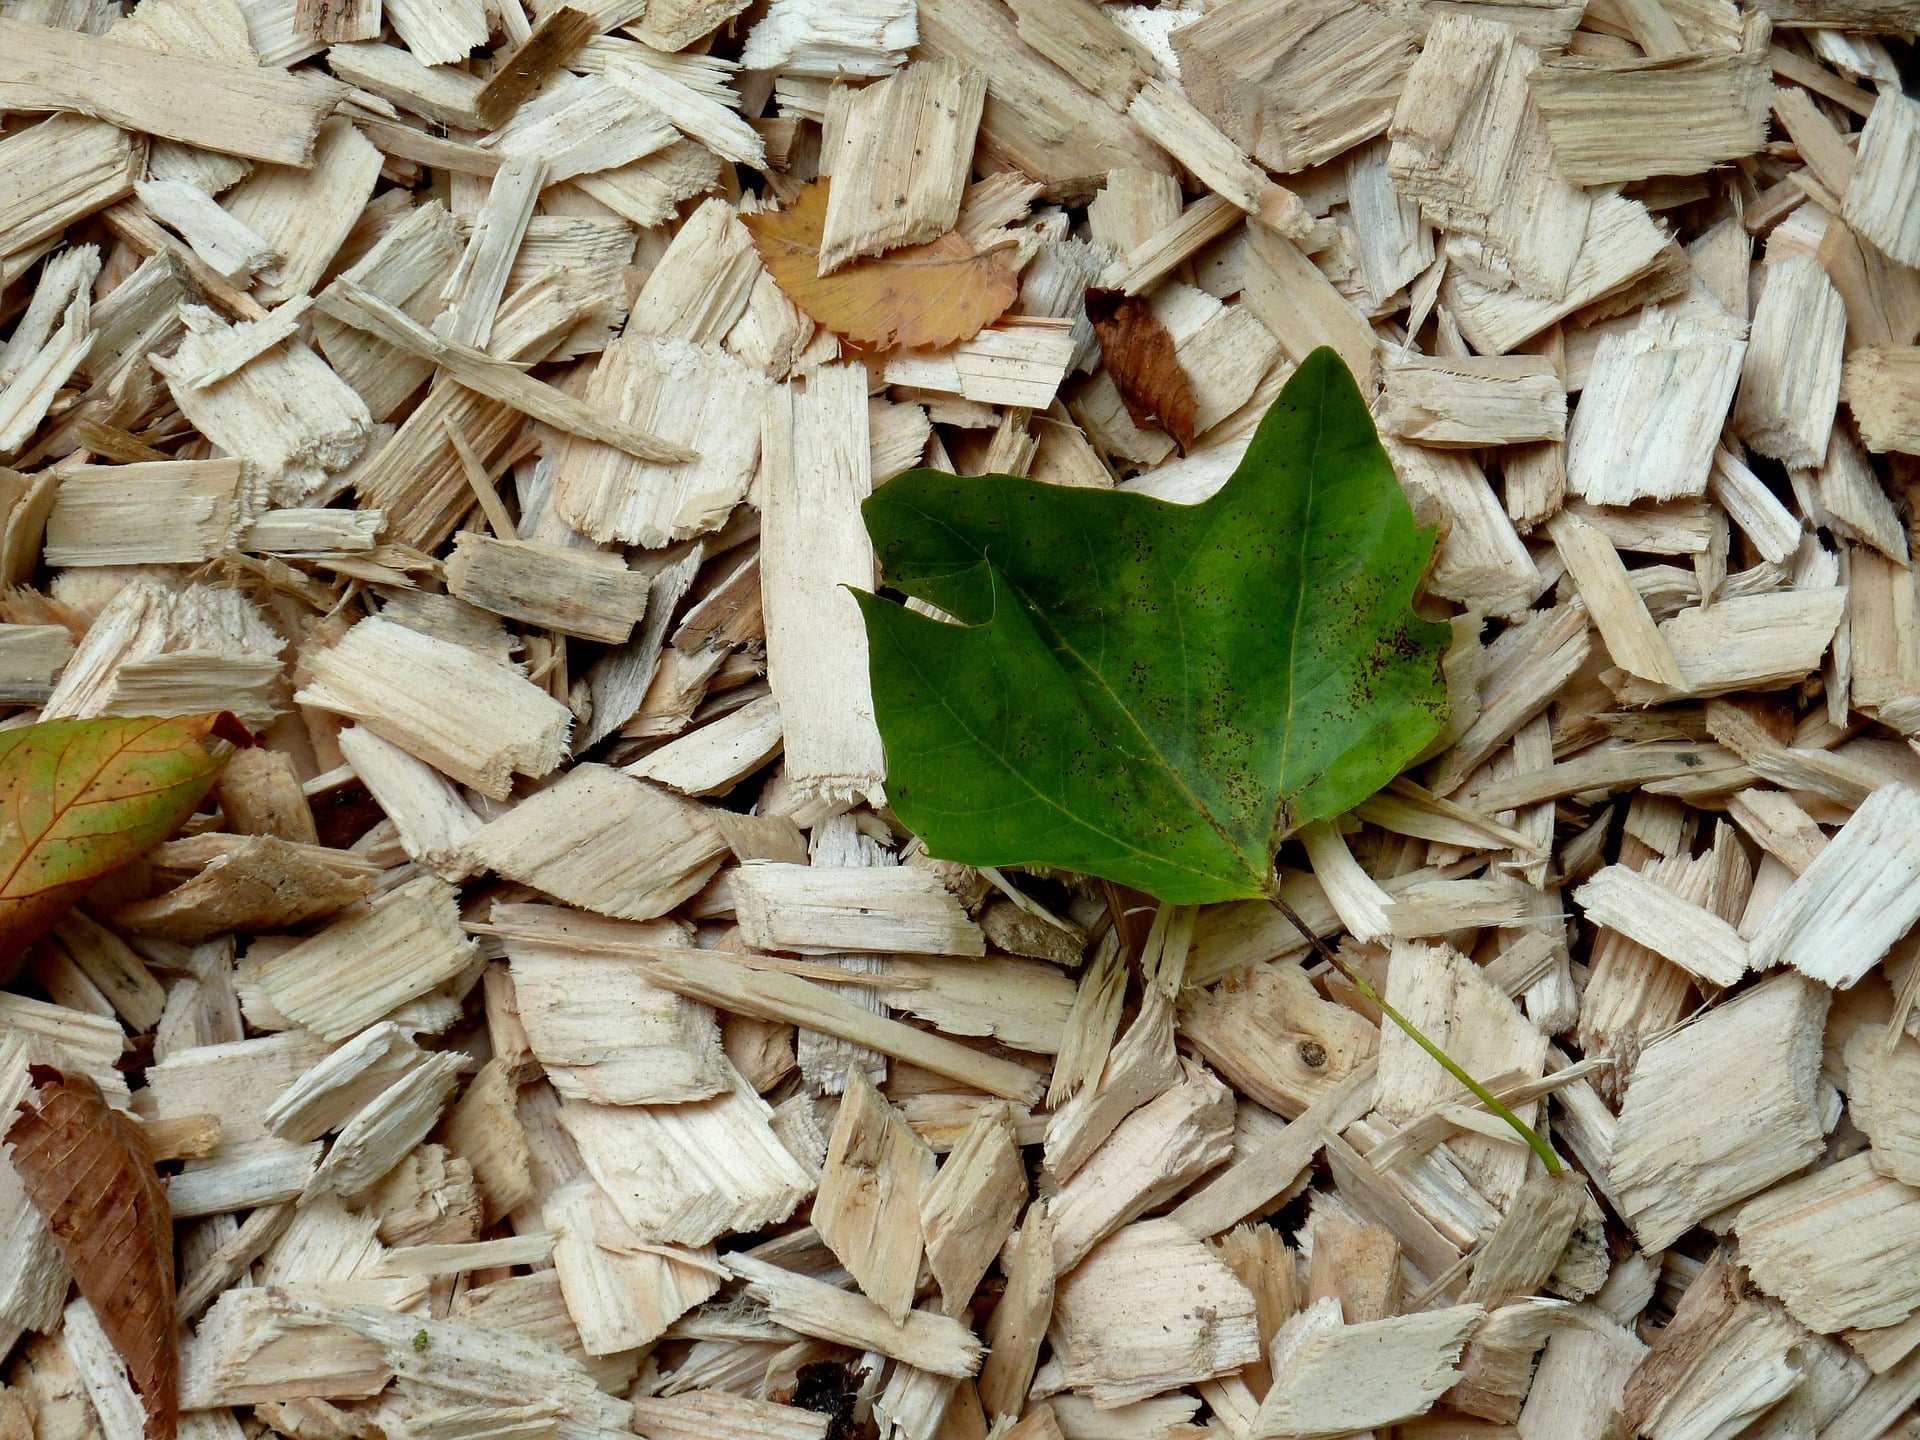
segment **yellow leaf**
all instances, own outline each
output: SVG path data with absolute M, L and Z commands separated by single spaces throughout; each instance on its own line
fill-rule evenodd
M 815 321 L 857 345 L 879 349 L 944 347 L 968 339 L 1005 312 L 1018 294 L 1017 270 L 1003 252 L 978 252 L 959 233 L 951 231 L 930 242 L 852 260 L 825 277 L 817 274 L 830 182 L 826 178 L 804 188 L 787 209 L 742 217 L 766 266 L 780 288 Z

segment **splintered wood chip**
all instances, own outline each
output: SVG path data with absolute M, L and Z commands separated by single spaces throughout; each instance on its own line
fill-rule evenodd
M 1086 291 L 1086 310 L 1097 337 L 1104 362 L 1132 421 L 1141 428 L 1158 427 L 1175 439 L 1184 451 L 1195 438 L 1199 406 L 1186 373 L 1177 358 L 1174 339 L 1143 296 L 1127 296 L 1121 291 L 1090 287 Z
M 88 1077 L 36 1064 L 30 1068 L 35 1103 L 24 1103 L 6 1133 L 13 1163 L 35 1208 L 42 1214 L 85 1299 L 97 1313 L 101 1326 L 126 1364 L 128 1378 L 144 1404 L 146 1440 L 175 1440 L 178 1414 L 178 1357 L 175 1345 L 175 1283 L 170 1209 L 144 1135 L 134 1120 L 111 1109 L 98 1086 Z
M 830 183 L 823 179 L 802 189 L 791 205 L 782 210 L 742 216 L 763 262 L 782 291 L 815 321 L 856 344 L 881 349 L 941 348 L 971 338 L 1005 311 L 1019 294 L 1018 268 L 1000 251 L 978 251 L 955 230 L 928 242 L 850 261 L 826 276 L 818 274 Z

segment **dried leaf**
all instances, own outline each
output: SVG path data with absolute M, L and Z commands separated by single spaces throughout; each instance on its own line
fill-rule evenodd
M 48 722 L 0 733 L 0 984 L 15 976 L 29 947 L 47 932 L 99 878 L 138 857 L 173 832 L 205 797 L 225 760 L 225 748 L 206 743 L 211 738 L 247 745 L 251 739 L 235 716 L 221 712 L 172 718 L 116 717 Z
M 1005 311 L 1018 295 L 1018 273 L 1003 251 L 978 251 L 954 231 L 930 242 L 853 260 L 823 278 L 818 272 L 830 181 L 823 179 L 802 189 L 790 207 L 743 217 L 765 266 L 781 289 L 815 321 L 856 344 L 880 349 L 942 347 L 971 338 Z
M 128 1376 L 145 1409 L 147 1440 L 175 1440 L 178 1410 L 178 1357 L 175 1345 L 175 1285 L 170 1208 L 142 1131 L 132 1119 L 112 1110 L 91 1078 L 36 1064 L 30 1068 L 36 1104 L 24 1104 L 6 1133 L 14 1166 L 32 1203 L 43 1217 L 84 1298 L 92 1305 L 106 1334 L 126 1364 Z
M 1090 286 L 1085 295 L 1086 310 L 1098 339 L 1104 363 L 1134 424 L 1143 428 L 1156 425 L 1177 441 L 1184 453 L 1195 436 L 1198 406 L 1187 375 L 1177 358 L 1173 338 L 1145 298 Z

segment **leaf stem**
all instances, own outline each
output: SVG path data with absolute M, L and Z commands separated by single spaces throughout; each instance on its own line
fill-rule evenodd
M 1270 885 L 1267 898 L 1301 934 L 1319 956 L 1337 969 L 1352 985 L 1491 1112 L 1511 1127 L 1539 1157 L 1549 1174 L 1559 1175 L 1565 1167 L 1550 1146 L 1517 1114 L 1463 1068 L 1378 993 L 1373 986 L 1315 932 L 1281 895 L 1277 882 Z

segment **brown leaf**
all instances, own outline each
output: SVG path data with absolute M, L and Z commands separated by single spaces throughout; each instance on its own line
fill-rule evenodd
M 1130 417 L 1140 427 L 1156 426 L 1175 439 L 1184 453 L 1194 439 L 1198 405 L 1187 376 L 1176 355 L 1173 338 L 1145 298 L 1090 286 L 1086 292 L 1086 309 L 1098 339 L 1104 364 L 1115 382 Z
M 211 739 L 250 744 L 246 730 L 232 714 L 221 712 L 167 719 L 115 717 L 45 722 L 0 734 L 0 984 L 16 975 L 29 947 L 56 923 L 98 879 L 136 858 L 172 833 L 200 803 L 224 764 L 226 749 L 206 743 Z
M 142 1132 L 133 1119 L 112 1110 L 91 1078 L 36 1064 L 30 1068 L 36 1104 L 24 1103 L 6 1133 L 14 1166 L 33 1205 L 45 1218 L 57 1247 L 126 1366 L 128 1375 L 145 1408 L 147 1440 L 175 1440 L 178 1410 L 178 1359 L 175 1343 L 175 1283 L 170 1209 Z
M 742 217 L 769 272 L 783 291 L 815 321 L 856 344 L 880 349 L 942 347 L 971 338 L 1005 311 L 1018 295 L 1018 272 L 1001 251 L 979 252 L 955 231 L 929 242 L 852 260 L 825 277 L 817 274 L 830 182 L 824 178 L 802 189 L 788 208 Z

